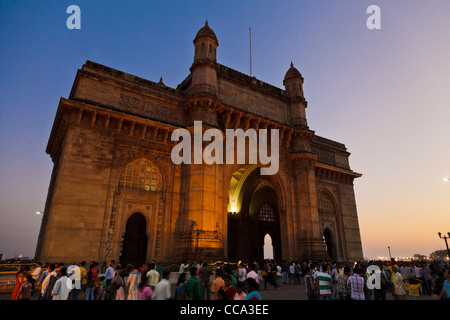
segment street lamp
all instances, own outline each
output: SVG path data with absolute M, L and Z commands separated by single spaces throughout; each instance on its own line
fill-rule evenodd
M 450 259 L 450 252 L 449 247 L 447 241 L 448 238 L 449 240 L 450 236 L 450 232 L 447 233 L 448 237 L 445 236 L 445 234 L 442 238 L 441 232 L 438 232 L 439 237 L 442 239 L 444 239 L 446 244 L 448 256 Z
M 40 215 L 44 213 L 41 211 L 38 211 L 34 212 L 38 215 Z

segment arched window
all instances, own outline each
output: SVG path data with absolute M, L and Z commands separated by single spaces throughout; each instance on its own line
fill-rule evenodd
M 277 221 L 277 218 L 275 213 L 272 207 L 268 204 L 264 204 L 260 207 L 258 217 L 259 222 L 260 221 L 273 222 Z
M 140 189 L 148 191 L 163 191 L 163 183 L 162 176 L 158 168 L 150 161 L 146 159 L 142 158 L 129 163 L 122 173 L 120 178 L 119 185 L 122 187 Z
M 332 198 L 329 194 L 325 192 L 321 192 L 319 195 L 318 200 L 318 209 L 319 213 L 328 214 L 336 214 L 337 210 L 334 202 Z

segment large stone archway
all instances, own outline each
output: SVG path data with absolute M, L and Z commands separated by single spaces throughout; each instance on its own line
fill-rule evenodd
M 269 176 L 261 176 L 258 165 L 243 165 L 238 168 L 232 176 L 230 183 L 228 210 L 227 245 L 227 256 L 229 260 L 260 261 L 264 260 L 264 238 L 268 233 L 272 239 L 273 253 L 274 260 L 282 260 L 282 244 L 280 222 L 280 208 L 282 207 L 279 200 L 281 198 L 280 189 L 275 187 L 276 183 L 273 177 Z

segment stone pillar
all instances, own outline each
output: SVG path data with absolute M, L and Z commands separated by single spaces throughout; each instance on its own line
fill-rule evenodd
M 194 164 L 194 152 L 192 152 L 191 164 L 183 164 L 181 190 L 183 201 L 181 212 L 181 224 L 177 252 L 177 260 L 190 259 L 200 261 L 215 261 L 224 259 L 224 242 L 223 217 L 222 192 L 223 194 L 222 165 L 218 164 L 208 165 L 204 163 L 200 164 Z M 194 141 L 194 127 L 187 128 L 191 133 L 193 143 Z M 206 131 L 204 127 L 202 131 Z
M 320 229 L 317 205 L 317 196 L 315 180 L 315 165 L 317 158 L 315 155 L 307 153 L 298 153 L 291 156 L 293 162 L 294 174 L 294 192 L 295 194 L 293 198 L 298 203 L 296 205 L 299 224 L 297 230 L 297 246 L 296 259 L 311 259 L 315 260 L 328 258 L 328 256 Z

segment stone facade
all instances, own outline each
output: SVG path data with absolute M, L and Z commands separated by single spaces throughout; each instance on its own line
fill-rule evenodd
M 42 261 L 106 261 L 113 260 L 137 264 L 154 260 L 170 263 L 186 259 L 215 261 L 225 259 L 261 260 L 264 235 L 270 234 L 276 259 L 328 259 L 349 261 L 363 258 L 353 184 L 353 180 L 361 176 L 350 169 L 347 150 L 343 144 L 317 136 L 308 126 L 305 111 L 307 104 L 303 94 L 303 77 L 291 63 L 284 80 L 285 90 L 273 86 L 217 63 L 216 52 L 219 44 L 216 36 L 206 22 L 194 38 L 195 56 L 188 77 L 176 88 L 167 87 L 162 80 L 153 82 L 89 61 L 78 70 L 69 99 L 61 98 L 46 151 L 52 158 L 54 165 L 37 246 L 35 258 Z M 193 121 L 202 121 L 204 129 L 278 129 L 280 134 L 280 168 L 275 176 L 261 176 L 258 169 L 261 164 L 174 164 L 171 160 L 171 152 L 176 143 L 171 140 L 172 131 L 181 128 L 193 131 Z

